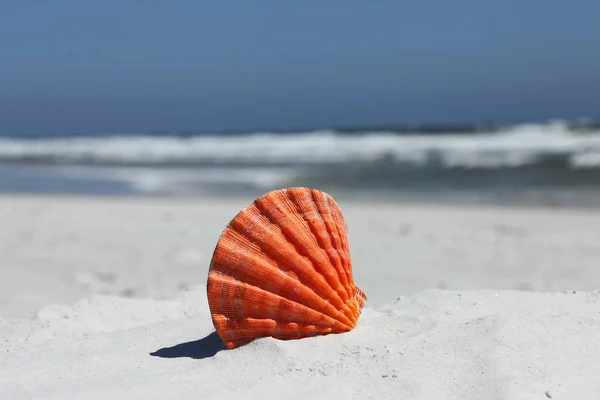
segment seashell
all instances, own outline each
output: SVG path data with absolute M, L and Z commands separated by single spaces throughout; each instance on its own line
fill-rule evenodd
M 346 222 L 338 205 L 331 196 L 319 190 L 299 187 L 271 191 L 258 198 L 231 221 L 221 235 L 214 251 L 209 270 L 207 288 L 209 306 L 215 330 L 230 350 L 260 337 L 271 337 L 284 340 L 347 332 L 355 327 L 367 297 L 353 281 Z

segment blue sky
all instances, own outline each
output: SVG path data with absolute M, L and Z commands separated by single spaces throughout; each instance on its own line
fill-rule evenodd
M 222 0 L 138 1 L 4 0 L 0 14 L 0 134 L 86 133 L 161 130 L 202 130 L 277 129 L 357 125 L 525 120 L 600 116 L 600 0 L 507 0 L 499 1 L 463 0 L 377 1 L 339 0 L 302 2 Z

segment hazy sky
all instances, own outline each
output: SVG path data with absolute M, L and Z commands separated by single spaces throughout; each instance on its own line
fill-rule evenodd
M 0 134 L 125 132 L 151 130 L 213 130 L 383 124 L 424 123 L 587 117 L 600 116 L 600 0 L 434 0 L 343 0 L 290 2 L 278 0 L 160 1 L 4 0 L 0 12 Z

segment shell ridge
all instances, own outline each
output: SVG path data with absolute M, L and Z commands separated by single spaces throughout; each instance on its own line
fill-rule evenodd
M 230 229 L 232 231 L 239 237 L 235 240 L 244 240 L 243 244 L 247 246 L 254 245 L 258 248 L 258 254 L 265 259 L 262 261 L 268 261 L 275 265 L 282 265 L 285 269 L 284 273 L 287 276 L 291 279 L 294 279 L 285 272 L 293 272 L 293 269 L 290 267 L 292 263 L 281 264 L 279 261 L 272 257 L 262 244 L 261 240 L 252 241 L 248 238 L 246 232 L 251 229 L 255 220 L 259 219 L 259 216 L 255 216 L 252 223 L 244 227 L 240 225 L 236 224 L 231 224 Z M 309 289 L 312 289 L 305 285 L 300 281 L 301 284 Z
M 343 268 L 341 256 L 335 247 L 336 243 L 334 240 L 333 236 L 329 229 L 328 225 L 323 219 L 324 232 L 326 232 L 328 236 L 330 246 L 333 252 L 334 253 L 328 252 L 328 257 L 335 257 L 335 263 L 336 269 L 338 273 L 345 281 L 341 283 L 345 287 L 347 284 L 347 277 Z M 322 214 L 319 206 L 320 200 L 315 195 L 320 194 L 326 195 L 323 192 L 315 190 L 311 190 L 311 199 L 313 203 L 315 208 Z M 347 293 L 350 299 L 350 293 Z
M 309 258 L 304 255 L 302 250 L 298 248 L 294 241 L 289 239 L 289 235 L 274 222 L 268 212 L 269 209 L 259 202 L 255 203 L 259 210 L 267 219 L 271 225 L 275 227 L 292 247 L 297 254 L 305 259 L 310 266 L 312 267 L 310 272 L 316 272 L 313 264 Z M 324 313 L 337 320 L 346 324 L 350 322 L 346 314 L 335 308 L 331 304 L 326 303 L 332 307 L 329 311 L 327 307 L 322 307 L 319 311 Z M 297 269 L 303 273 L 297 275 L 298 282 L 300 283 L 324 301 L 327 302 L 327 300 L 309 284 L 310 280 L 305 277 L 310 275 L 307 271 Z M 287 266 L 294 266 L 293 260 L 282 257 L 282 259 L 288 263 Z M 261 243 L 256 243 L 266 254 Z M 327 282 L 319 272 L 319 276 L 327 283 Z M 335 311 L 331 314 L 331 309 Z M 295 269 L 291 268 L 289 269 L 293 271 Z
M 301 222 L 307 230 L 307 232 L 311 234 L 315 244 L 316 244 L 321 252 L 327 259 L 337 273 L 339 273 L 336 267 L 336 261 L 327 250 L 323 242 L 314 225 L 303 219 Z M 299 207 L 299 201 L 294 196 L 292 192 L 288 191 L 287 193 L 290 200 L 298 214 L 305 215 L 307 214 Z M 331 281 L 333 277 L 321 271 L 321 268 L 315 268 L 323 277 L 327 283 L 331 285 Z M 342 292 L 347 296 L 343 296 L 335 289 L 335 293 L 343 305 L 348 299 L 347 292 Z M 315 260 L 308 251 L 307 256 L 311 261 L 314 267 L 319 265 L 316 259 Z M 316 205 L 313 199 L 314 212 L 319 213 Z M 312 201 L 312 195 L 308 198 Z M 340 281 L 340 285 L 343 290 L 343 286 Z M 323 224 L 324 228 L 325 224 Z
M 350 261 L 350 249 L 348 241 L 348 226 L 346 222 L 345 218 L 338 207 L 331 207 L 330 205 L 334 220 L 341 222 L 336 225 L 342 244 L 342 247 L 345 253 L 347 253 Z M 340 223 L 344 226 L 344 230 L 342 233 L 340 230 Z
M 336 222 L 334 225 L 343 251 L 341 255 L 337 248 L 336 248 L 341 260 L 342 267 L 348 279 L 348 286 L 351 291 L 350 296 L 356 302 L 349 302 L 348 305 L 352 310 L 353 313 L 357 318 L 363 308 L 360 302 L 359 295 L 357 294 L 357 290 L 363 292 L 355 284 L 353 279 L 351 258 L 347 236 L 347 225 L 344 217 L 334 200 L 333 204 L 329 201 L 331 197 L 328 194 L 324 193 L 324 199 L 327 206 L 331 213 L 332 219 Z M 344 232 L 339 231 L 341 223 L 345 228 Z
M 307 271 L 303 273 L 294 274 L 297 282 L 317 298 L 323 301 L 321 304 L 311 304 L 310 307 L 319 307 L 314 309 L 346 325 L 352 322 L 346 314 L 337 309 L 331 304 L 319 293 L 310 285 L 310 280 L 306 277 L 310 275 Z M 282 255 L 281 259 L 275 260 L 269 253 L 269 248 L 265 248 L 264 244 L 269 245 L 268 241 L 256 240 L 251 242 L 259 248 L 261 253 L 273 261 L 274 264 L 284 266 L 293 273 L 295 265 L 293 261 Z M 231 225 L 231 229 L 241 236 L 246 237 L 248 228 L 234 222 Z M 281 231 L 280 227 L 273 223 L 270 217 L 264 213 L 261 213 L 271 225 L 275 227 L 288 242 L 297 253 L 298 251 L 297 247 L 287 239 L 284 232 Z M 257 211 L 261 211 L 258 205 L 257 206 Z
M 248 286 L 240 293 L 245 294 L 249 290 L 261 295 L 274 297 L 277 301 L 287 303 L 288 306 L 292 305 L 298 310 L 298 314 L 304 315 L 302 320 L 289 319 L 286 323 L 295 323 L 307 325 L 313 325 L 325 328 L 332 328 L 332 324 L 344 329 L 350 329 L 352 325 L 350 325 L 301 303 L 277 294 L 271 292 L 263 288 L 248 283 L 244 283 Z M 223 287 L 227 284 L 235 284 L 237 279 L 217 269 L 213 277 L 214 282 L 219 284 Z M 249 316 L 251 309 L 243 307 L 236 311 L 241 312 L 235 316 L 244 321 L 248 319 L 276 321 L 272 318 L 266 317 Z M 314 315 L 321 314 L 326 317 L 329 321 L 321 319 L 309 317 L 310 314 Z M 232 319 L 225 314 L 227 313 L 219 312 L 221 313 L 213 313 L 228 319 Z M 227 306 L 228 304 L 220 301 L 220 305 Z M 309 310 L 311 314 L 304 312 L 302 310 Z M 238 298 L 232 298 L 231 303 Z M 279 314 L 274 317 L 281 318 Z
M 301 250 L 293 240 L 290 240 L 290 235 L 283 230 L 276 222 L 274 222 L 270 214 L 272 210 L 276 208 L 276 206 L 266 207 L 261 203 L 257 201 L 256 206 L 262 215 L 266 217 L 271 226 L 275 227 L 278 231 L 283 237 L 292 247 L 295 252 L 301 257 L 305 259 L 310 264 L 312 268 L 312 272 L 317 272 L 314 267 L 312 260 L 303 252 Z M 291 271 L 294 272 L 296 264 L 291 260 L 285 257 L 282 258 L 288 263 L 284 265 Z M 310 287 L 298 277 L 298 280 L 305 286 L 310 289 L 314 292 L 314 288 Z M 319 293 L 315 292 L 319 297 L 321 297 Z M 306 274 L 307 271 L 300 270 Z M 257 244 L 263 249 L 258 242 Z M 319 273 L 320 277 L 323 275 Z
M 351 286 L 355 286 L 354 285 L 351 268 L 351 257 L 348 243 L 346 239 L 347 235 L 347 225 L 345 220 L 339 211 L 339 210 L 332 207 L 328 200 L 329 196 L 325 193 L 325 198 L 328 206 L 330 209 L 332 217 L 336 222 L 340 221 L 346 229 L 346 232 L 340 232 L 340 224 L 336 223 L 335 225 L 342 249 L 345 257 L 339 256 L 342 260 L 342 266 L 345 272 Z M 342 217 L 340 220 L 340 216 Z
M 245 271 L 243 274 L 237 275 L 232 274 L 230 268 L 215 261 L 211 264 L 211 268 L 214 274 L 213 278 L 224 276 L 228 277 L 240 283 L 244 283 L 270 293 L 280 298 L 284 298 L 290 301 L 303 306 L 305 308 L 321 313 L 334 320 L 348 326 L 348 321 L 340 320 L 339 315 L 333 315 L 325 310 L 323 304 L 317 304 L 324 300 L 309 288 L 303 284 L 304 289 L 309 291 L 309 295 L 311 295 L 309 304 L 302 303 L 296 298 L 285 297 L 280 293 L 276 293 L 270 288 L 271 282 L 259 279 L 250 280 L 251 275 L 250 271 Z M 267 268 L 272 273 L 281 274 L 279 277 L 286 283 L 290 284 L 296 281 L 285 273 L 278 271 L 269 265 Z M 221 295 L 223 295 L 223 288 L 221 288 Z M 221 306 L 220 311 L 224 311 Z M 268 262 L 263 259 L 262 262 Z
M 353 294 L 350 287 L 351 283 L 348 279 L 347 273 L 343 263 L 343 259 L 339 252 L 337 248 L 339 244 L 335 239 L 333 233 L 330 228 L 329 224 L 324 221 L 325 232 L 327 232 L 336 261 L 336 268 L 340 277 L 342 280 L 342 285 L 346 290 L 349 299 L 353 299 Z M 327 199 L 327 195 L 323 191 L 311 190 L 311 197 L 314 203 L 316 208 L 320 211 L 319 204 L 321 202 L 317 195 L 323 195 L 323 203 L 324 201 L 328 211 L 332 211 L 330 205 Z M 328 213 L 327 215 L 331 216 L 333 221 L 333 216 Z

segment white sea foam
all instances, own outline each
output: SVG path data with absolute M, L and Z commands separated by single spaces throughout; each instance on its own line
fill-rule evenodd
M 221 164 L 240 163 L 260 165 L 296 163 L 307 164 L 384 161 L 403 162 L 420 165 L 436 162 L 446 167 L 483 168 L 512 167 L 534 163 L 544 156 L 561 155 L 567 157 L 572 168 L 589 168 L 600 167 L 600 130 L 583 134 L 570 131 L 563 123 L 518 125 L 501 131 L 485 133 L 460 133 L 439 135 L 399 134 L 392 132 L 375 132 L 345 136 L 332 131 L 318 131 L 306 133 L 288 134 L 259 133 L 250 135 L 232 136 L 204 135 L 185 138 L 179 137 L 125 136 L 78 138 L 63 138 L 28 140 L 8 138 L 0 139 L 0 161 L 36 161 L 122 164 L 209 163 Z

